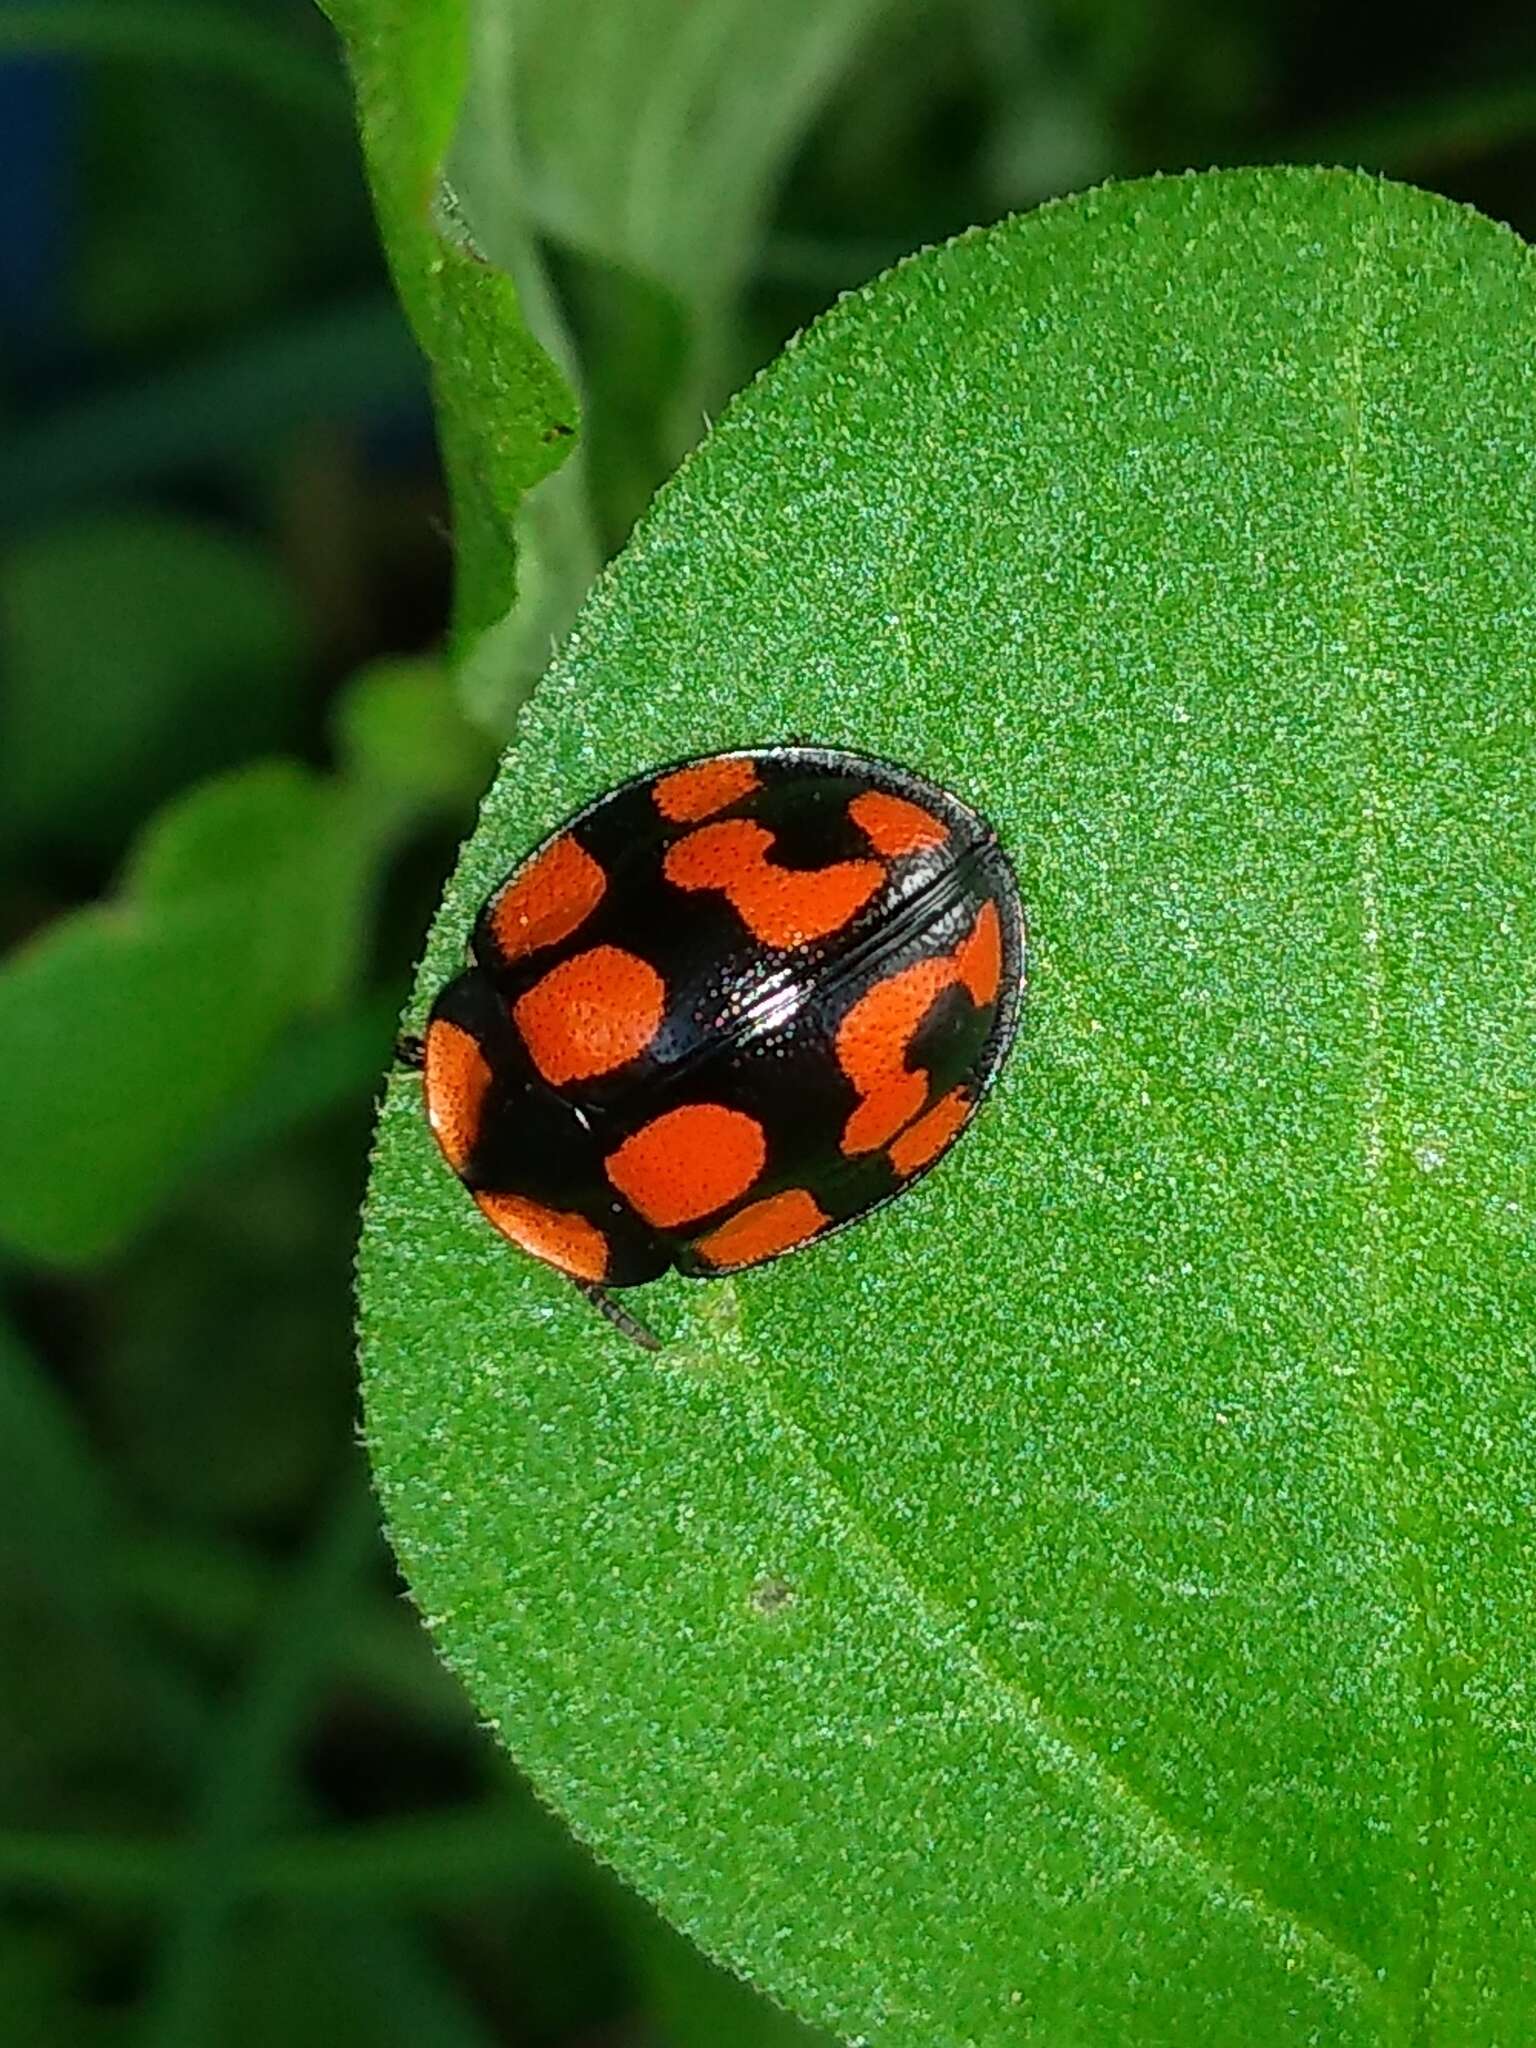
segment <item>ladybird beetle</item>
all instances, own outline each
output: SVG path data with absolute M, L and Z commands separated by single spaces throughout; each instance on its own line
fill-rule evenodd
M 904 769 L 854 753 L 799 744 L 712 754 L 639 777 L 598 798 L 548 837 L 485 901 L 473 926 L 466 968 L 437 993 L 423 1038 L 401 1041 L 401 1057 L 422 1068 L 427 1119 L 444 1156 L 487 1220 L 517 1246 L 567 1275 L 637 1342 L 656 1341 L 605 1294 L 675 1270 L 699 1278 L 734 1273 L 826 1236 L 904 1191 L 954 1143 L 998 1069 L 1013 1035 L 1024 970 L 1024 921 L 1014 877 L 992 830 L 953 795 Z

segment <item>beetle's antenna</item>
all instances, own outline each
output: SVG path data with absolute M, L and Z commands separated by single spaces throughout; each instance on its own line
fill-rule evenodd
M 641 1348 L 651 1352 L 658 1352 L 662 1347 L 660 1340 L 643 1324 L 621 1305 L 602 1287 L 594 1282 L 578 1279 L 573 1283 L 581 1294 L 614 1326 Z

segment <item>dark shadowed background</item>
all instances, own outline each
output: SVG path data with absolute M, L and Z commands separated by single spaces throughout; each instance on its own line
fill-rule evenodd
M 538 1811 L 427 1650 L 377 1537 L 356 1431 L 348 1283 L 373 1099 L 420 936 L 524 688 L 591 574 L 725 396 L 833 298 L 916 246 L 1110 176 L 1267 159 L 1365 163 L 1465 199 L 1529 235 L 1536 230 L 1536 23 L 1526 10 L 1291 7 L 1264 0 L 830 0 L 821 33 L 753 0 L 671 0 L 642 65 L 605 61 L 604 17 L 628 0 L 505 0 L 522 52 L 509 221 L 530 313 L 585 394 L 581 452 L 529 509 L 521 627 L 498 670 L 453 680 L 440 665 L 451 561 L 424 379 L 383 274 L 332 33 L 307 0 L 0 0 L 0 1135 L 0 2037 L 9 2045 L 396 2043 L 445 2048 L 808 2043 L 813 2038 L 697 1959 Z M 687 79 L 704 21 L 713 68 L 700 95 Z

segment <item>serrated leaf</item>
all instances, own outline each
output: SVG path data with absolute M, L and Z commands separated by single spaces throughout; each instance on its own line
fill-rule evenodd
M 515 595 L 515 529 L 522 495 L 564 458 L 575 430 L 575 402 L 558 371 L 526 329 L 512 278 L 484 258 L 467 234 L 440 172 L 460 111 L 468 72 L 469 0 L 321 0 L 348 47 L 369 174 L 387 255 L 407 316 L 431 365 L 441 441 L 455 508 L 457 578 L 456 619 L 462 646 L 505 614 Z
M 905 761 L 981 806 L 1018 866 L 1036 949 L 1021 1041 L 979 1125 L 923 1185 L 852 1232 L 732 1282 L 657 1284 L 639 1303 L 667 1344 L 648 1358 L 486 1229 L 436 1155 L 409 1077 L 389 1090 L 361 1274 L 368 1429 L 398 1552 L 441 1648 L 546 1797 L 685 1929 L 807 2015 L 884 2048 L 1497 2043 L 1530 2031 L 1535 1835 L 1529 1499 L 1536 1421 L 1532 632 L 1536 632 L 1536 268 L 1511 234 L 1441 200 L 1348 174 L 1263 171 L 1114 187 L 926 254 L 841 304 L 734 406 L 591 599 L 449 888 L 417 998 L 453 970 L 476 901 L 562 814 L 629 773 L 698 750 L 806 735 Z

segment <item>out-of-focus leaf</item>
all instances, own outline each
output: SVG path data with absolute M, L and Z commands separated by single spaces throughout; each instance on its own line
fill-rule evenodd
M 364 937 L 363 922 L 374 867 L 394 821 L 381 817 L 364 790 L 283 760 L 234 771 L 166 809 L 143 834 L 126 864 L 123 886 L 130 905 L 147 914 L 176 915 L 201 904 L 217 905 L 225 920 L 230 967 L 237 958 L 251 994 L 266 989 L 275 1015 L 332 1005 L 353 984 Z
M 119 1575 L 128 1601 L 165 1636 L 196 1645 L 200 1651 L 226 1654 L 249 1635 L 275 1599 L 279 1580 L 270 1562 L 251 1547 L 218 1542 L 203 1528 L 194 1537 L 152 1526 L 117 1543 Z M 338 1668 L 345 1684 L 408 1719 L 459 1733 L 468 1727 L 468 1710 L 462 1692 L 431 1654 L 407 1606 L 381 1587 L 373 1598 L 361 1597 L 339 1624 Z M 324 1878 L 316 1877 L 314 1890 L 324 1890 Z
M 1444 85 L 1429 96 L 1397 101 L 1332 120 L 1327 126 L 1292 137 L 1286 155 L 1315 155 L 1319 160 L 1355 163 L 1400 174 L 1423 173 L 1431 166 L 1448 166 L 1529 141 L 1536 132 L 1536 79 L 1530 75 L 1528 62 L 1521 63 L 1525 75 L 1505 76 L 1485 85 L 1460 88 Z
M 659 0 L 478 0 L 485 17 L 502 17 L 510 54 L 517 145 L 538 222 L 583 252 L 656 279 L 694 306 L 716 306 L 736 292 L 793 151 L 859 41 L 878 17 L 887 0 L 698 0 L 690 6 Z M 498 32 L 488 19 L 486 41 Z
M 380 293 L 338 306 L 307 309 L 232 340 L 195 360 L 145 372 L 24 419 L 6 420 L 0 399 L 0 524 L 29 527 L 82 500 L 252 457 L 341 414 L 370 419 L 414 405 L 422 383 L 420 359 L 394 297 Z
M 687 372 L 694 335 L 690 313 L 673 289 L 631 268 L 567 251 L 558 266 L 558 281 L 570 309 L 571 326 L 581 341 L 586 427 L 584 458 L 595 513 L 602 523 L 602 541 L 610 547 L 621 542 L 676 458 L 676 450 L 669 438 L 665 395 L 676 391 Z M 690 422 L 690 441 L 702 422 Z
M 341 1970 L 349 1974 L 368 2003 L 378 2048 L 500 2048 L 496 2030 L 480 2012 L 429 1935 L 407 1919 L 382 1914 L 371 1916 L 336 1916 L 329 1930 L 333 1953 Z
M 189 1172 L 187 1197 L 175 1203 L 115 1278 L 113 1322 L 101 1341 L 100 1425 L 131 1496 L 183 1526 L 260 1532 L 290 1526 L 323 1485 L 346 1435 L 355 1399 L 346 1345 L 346 1300 L 353 1236 L 347 1210 L 358 1167 L 321 1127 L 304 1138 L 222 1165 L 202 1146 Z M 353 1143 L 365 1127 L 367 1090 L 354 1096 Z M 375 1048 L 375 1077 L 387 1060 L 387 1044 Z
M 0 967 L 0 1038 L 18 1084 L 0 1093 L 0 1238 L 36 1258 L 69 1263 L 94 1259 L 125 1241 L 173 1187 L 213 1120 L 250 1080 L 283 1023 L 337 999 L 354 971 L 377 850 L 372 819 L 353 791 L 290 763 L 246 768 L 196 790 L 161 815 L 134 853 L 119 897 L 60 919 Z
M 232 1874 L 237 1895 L 310 1908 L 419 1905 L 441 1909 L 483 1896 L 531 1895 L 542 1886 L 568 1884 L 588 1868 L 557 1822 L 526 1797 L 520 1802 L 497 1800 L 478 1807 L 347 1826 L 333 1823 L 253 1841 L 242 1849 Z M 36 1891 L 139 1901 L 153 1900 L 184 1883 L 190 1848 L 179 1837 L 111 1836 L 0 1828 L 0 1885 L 24 1885 Z
M 496 753 L 482 732 L 466 721 L 442 664 L 431 660 L 394 659 L 377 662 L 353 678 L 339 703 L 334 723 L 338 760 L 366 799 L 412 815 L 425 811 L 469 812 L 491 773 Z
M 320 1910 L 297 1914 L 265 1907 L 244 1915 L 223 1962 L 217 2037 L 223 2048 L 337 2048 L 337 2044 L 374 2040 L 377 2002 L 361 1973 L 341 1966 L 333 1918 L 321 1903 Z M 352 1915 L 333 1909 L 335 1918 L 350 1925 Z
M 302 119 L 218 76 L 192 82 L 176 71 L 114 67 L 91 77 L 87 101 L 90 118 L 81 169 L 81 217 L 73 283 L 80 320 L 92 338 L 104 346 L 133 351 L 206 337 L 282 305 L 315 276 L 334 274 L 367 231 L 367 201 L 360 177 L 338 174 L 337 145 L 344 135 L 345 91 L 338 79 L 332 110 L 342 121 Z
M 660 1356 L 628 1345 L 559 1278 L 496 1240 L 441 1161 L 409 1079 L 389 1089 L 360 1269 L 368 1428 L 396 1546 L 436 1640 L 545 1796 L 684 1929 L 811 2017 L 884 2048 L 1263 2042 L 1267 2048 L 1514 2042 L 1529 2032 L 1536 1934 L 1532 1466 L 1536 1451 L 1536 719 L 1529 677 L 1536 606 L 1536 259 L 1506 231 L 1443 201 L 1346 173 L 1258 172 L 1115 186 L 923 255 L 838 306 L 756 383 L 658 501 L 543 684 L 433 928 L 417 1004 L 456 968 L 479 899 L 564 814 L 631 773 L 701 750 L 809 735 L 909 763 L 979 803 L 1016 863 L 1035 943 L 1021 1042 L 977 1128 L 920 1188 L 822 1247 L 709 1286 L 673 1277 L 645 1290 Z
M 387 254 L 407 314 L 431 365 L 444 457 L 454 498 L 458 579 L 457 616 L 461 647 L 505 614 L 515 595 L 515 520 L 524 493 L 567 454 L 576 423 L 574 397 L 522 321 L 515 286 L 473 243 L 442 184 L 441 170 L 465 93 L 469 44 L 468 0 L 323 0 L 348 49 L 367 163 Z
M 169 1763 L 180 1767 L 201 1730 L 201 1714 L 175 1676 L 159 1668 L 122 1624 L 118 1575 L 118 1517 L 93 1448 L 58 1389 L 5 1320 L 0 1319 L 0 1671 L 0 1812 L 9 1824 L 52 1825 L 70 1806 L 82 1781 L 94 1781 L 99 1822 L 143 1827 L 165 1794 Z M 8 2044 L 15 2029 L 11 2009 L 0 1992 Z
M 221 2048 L 333 2048 L 336 2043 L 367 2043 L 369 2048 L 500 2048 L 497 2031 L 481 2016 L 427 1932 L 396 1913 L 359 1911 L 322 1896 L 301 1914 L 268 1912 L 242 1927 L 231 1961 L 232 1996 L 219 2034 Z
M 108 1549 L 109 1515 L 99 1473 L 79 1434 L 76 1421 L 58 1392 L 5 1320 L 0 1318 L 0 1589 L 23 1572 L 48 1581 L 51 1593 L 87 1616 L 100 1617 Z
M 344 114 L 343 98 L 333 74 L 303 39 L 246 17 L 239 9 L 198 0 L 135 0 L 130 8 L 112 0 L 11 0 L 0 16 L 0 57 L 52 55 L 92 59 L 134 60 L 155 68 L 226 76 L 312 122 L 334 121 Z
M 600 564 L 588 510 L 584 448 L 525 502 L 518 520 L 519 594 L 517 604 L 479 639 L 458 666 L 457 683 L 461 703 L 480 731 L 510 740 L 519 714 L 566 632 Z
M 290 1585 L 248 1665 L 193 1803 L 185 1862 L 173 1895 L 156 1969 L 144 2003 L 143 2038 L 150 2048 L 195 2048 L 225 2037 L 236 1994 L 223 1969 L 242 1893 L 241 1862 L 291 1803 L 289 1761 L 306 1717 L 331 1676 L 339 1619 L 347 1611 L 378 1540 L 371 1500 L 349 1470 L 291 1575 Z
M 70 2048 L 124 2048 L 120 2016 L 92 1996 L 89 1975 L 95 1959 L 85 1929 L 43 1925 L 27 1928 L 23 1937 L 0 1942 L 0 2009 L 5 2015 L 7 2048 L 57 2048 L 66 2041 Z
M 259 1071 L 228 1109 L 209 1129 L 199 1166 L 212 1173 L 248 1171 L 250 1156 L 349 1104 L 359 1107 L 371 1097 L 389 1057 L 398 1024 L 398 989 L 392 985 L 357 1003 L 299 1019 L 273 1043 Z
M 0 563 L 0 841 L 111 852 L 136 820 L 178 788 L 210 770 L 284 741 L 297 714 L 310 650 L 307 628 L 279 566 L 251 544 L 187 520 L 142 514 L 98 518 L 17 543 Z

